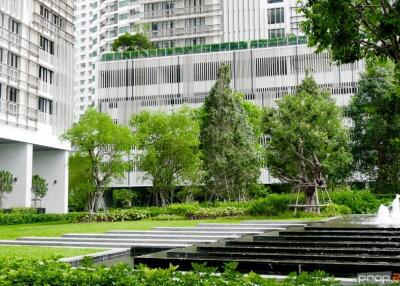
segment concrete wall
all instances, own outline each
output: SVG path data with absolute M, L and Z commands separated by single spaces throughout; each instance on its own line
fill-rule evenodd
M 41 207 L 46 208 L 46 213 L 66 213 L 68 210 L 68 152 L 61 150 L 51 150 L 47 151 L 33 151 L 33 175 L 38 175 L 44 178 L 48 184 L 48 192 L 41 203 Z
M 31 207 L 31 188 L 32 166 L 32 157 L 33 147 L 31 144 L 19 143 L 15 143 L 11 144 L 0 144 L 0 170 L 9 170 L 17 180 L 11 193 L 5 195 L 7 199 L 3 201 L 4 208 L 17 207 Z

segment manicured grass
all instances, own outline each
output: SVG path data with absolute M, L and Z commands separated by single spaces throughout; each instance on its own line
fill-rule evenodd
M 90 223 L 68 224 L 64 222 L 55 222 L 31 224 L 4 226 L 0 226 L 0 239 L 15 239 L 19 237 L 34 236 L 60 236 L 67 233 L 103 233 L 112 230 L 147 230 L 156 227 L 170 226 L 171 227 L 190 227 L 195 226 L 200 223 L 238 223 L 244 220 L 267 219 L 272 219 L 270 218 L 241 217 L 243 218 L 225 218 L 210 220 L 180 220 L 168 221 L 146 220 L 127 222 L 114 222 Z M 300 221 L 305 220 L 317 220 L 324 219 L 320 217 L 318 218 L 293 219 L 285 219 L 288 220 L 296 220 Z
M 43 247 L 21 246 L 0 246 L 0 260 L 11 257 L 20 258 L 29 258 L 42 259 L 44 260 L 53 258 L 70 257 L 89 254 L 102 251 L 105 249 L 89 249 L 67 248 L 59 248 Z

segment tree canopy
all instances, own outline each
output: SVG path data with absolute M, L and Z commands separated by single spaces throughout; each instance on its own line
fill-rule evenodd
M 45 179 L 38 175 L 34 175 L 32 178 L 32 192 L 34 195 L 35 196 L 34 201 L 35 199 L 35 206 L 37 200 L 41 201 L 46 195 L 48 191 L 48 184 Z
M 131 121 L 131 125 L 134 130 L 135 145 L 138 149 L 138 162 L 141 170 L 147 173 L 153 184 L 153 199 L 156 204 L 166 205 L 168 203 L 172 203 L 174 197 L 173 192 L 177 186 L 194 182 L 199 174 L 200 161 L 199 156 L 199 123 L 194 117 L 191 110 L 184 108 L 170 114 L 159 112 L 150 113 L 145 111 L 133 117 Z
M 132 134 L 128 127 L 116 125 L 108 115 L 97 111 L 93 108 L 89 108 L 77 123 L 74 123 L 72 127 L 64 133 L 62 137 L 70 142 L 77 154 L 83 158 L 88 165 L 90 177 L 94 187 L 93 191 L 90 195 L 88 205 L 91 212 L 97 211 L 100 202 L 102 201 L 104 190 L 113 179 L 123 177 L 125 173 L 132 168 L 132 164 L 127 158 L 130 153 L 133 142 Z
M 205 187 L 208 189 L 209 199 L 221 199 L 236 200 L 245 199 L 250 186 L 256 184 L 260 174 L 260 161 L 257 155 L 257 141 L 252 127 L 249 122 L 248 114 L 242 104 L 242 101 L 235 95 L 230 86 L 231 78 L 231 71 L 229 65 L 222 65 L 218 72 L 218 78 L 204 104 L 200 137 L 204 168 L 206 173 L 205 180 Z
M 316 47 L 318 51 L 328 50 L 334 60 L 345 63 L 350 63 L 370 55 L 375 55 L 381 57 L 387 57 L 393 60 L 399 68 L 400 62 L 400 1 L 381 0 L 300 0 L 301 4 L 300 11 L 304 13 L 305 20 L 301 26 L 308 37 L 309 44 Z
M 312 77 L 308 75 L 297 89 L 295 94 L 286 96 L 277 102 L 278 108 L 267 110 L 264 120 L 264 133 L 270 137 L 266 147 L 266 158 L 268 169 L 274 177 L 300 188 L 306 193 L 306 205 L 313 205 L 315 193 L 317 188 L 340 178 L 344 178 L 351 162 L 351 154 L 347 149 L 348 137 L 342 122 L 341 111 L 330 97 L 329 93 L 320 89 Z
M 400 86 L 395 77 L 393 62 L 387 61 L 370 61 L 366 71 L 362 76 L 358 86 L 358 90 L 352 99 L 350 106 L 346 110 L 346 114 L 352 121 L 351 134 L 351 148 L 354 158 L 354 164 L 355 170 L 366 176 L 370 180 L 375 181 L 375 189 L 380 192 L 391 191 L 395 191 L 400 185 L 400 116 L 399 112 L 400 108 Z
M 112 51 L 116 52 L 121 51 L 133 51 L 149 49 L 153 49 L 154 47 L 145 34 L 141 33 L 132 34 L 128 33 L 125 33 L 117 38 L 113 43 L 112 46 Z

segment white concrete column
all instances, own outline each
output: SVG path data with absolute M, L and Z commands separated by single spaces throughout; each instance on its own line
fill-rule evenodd
M 13 143 L 11 144 L 0 144 L 0 170 L 6 170 L 10 171 L 17 181 L 15 182 L 13 190 L 11 193 L 5 195 L 7 199 L 3 200 L 4 208 L 21 207 L 31 207 L 31 189 L 32 167 L 32 156 L 33 148 L 32 144 L 20 143 Z
M 41 203 L 41 207 L 46 208 L 46 213 L 66 213 L 68 210 L 68 152 L 63 150 L 51 150 L 47 151 L 33 151 L 33 175 L 38 175 L 44 178 L 48 184 L 48 192 Z

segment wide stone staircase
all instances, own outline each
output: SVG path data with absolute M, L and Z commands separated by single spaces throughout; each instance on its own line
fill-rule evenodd
M 319 226 L 291 226 L 287 229 L 279 229 L 260 234 L 253 234 L 233 240 L 226 240 L 208 244 L 203 244 L 180 249 L 175 249 L 142 256 L 135 258 L 135 264 L 144 264 L 154 267 L 167 267 L 171 264 L 178 265 L 180 270 L 190 270 L 192 263 L 207 263 L 207 265 L 221 267 L 227 262 L 234 261 L 238 263 L 238 270 L 245 272 L 254 271 L 261 274 L 270 274 L 285 275 L 294 272 L 321 270 L 339 277 L 355 277 L 358 273 L 379 272 L 386 272 L 400 273 L 400 228 L 352 227 L 328 227 L 320 224 Z
M 260 234 L 271 231 L 284 230 L 289 227 L 302 226 L 305 224 L 282 222 L 266 222 L 264 223 L 244 222 L 240 224 L 200 224 L 195 227 L 156 227 L 147 231 L 123 230 L 115 230 L 104 233 L 69 233 L 59 237 L 21 237 L 15 240 L 0 240 L 0 245 L 29 245 L 36 246 L 98 248 L 115 249 L 122 249 L 131 248 L 134 255 L 156 252 L 171 249 L 182 248 L 199 244 L 205 245 L 211 243 L 219 241 L 233 240 L 244 236 Z

